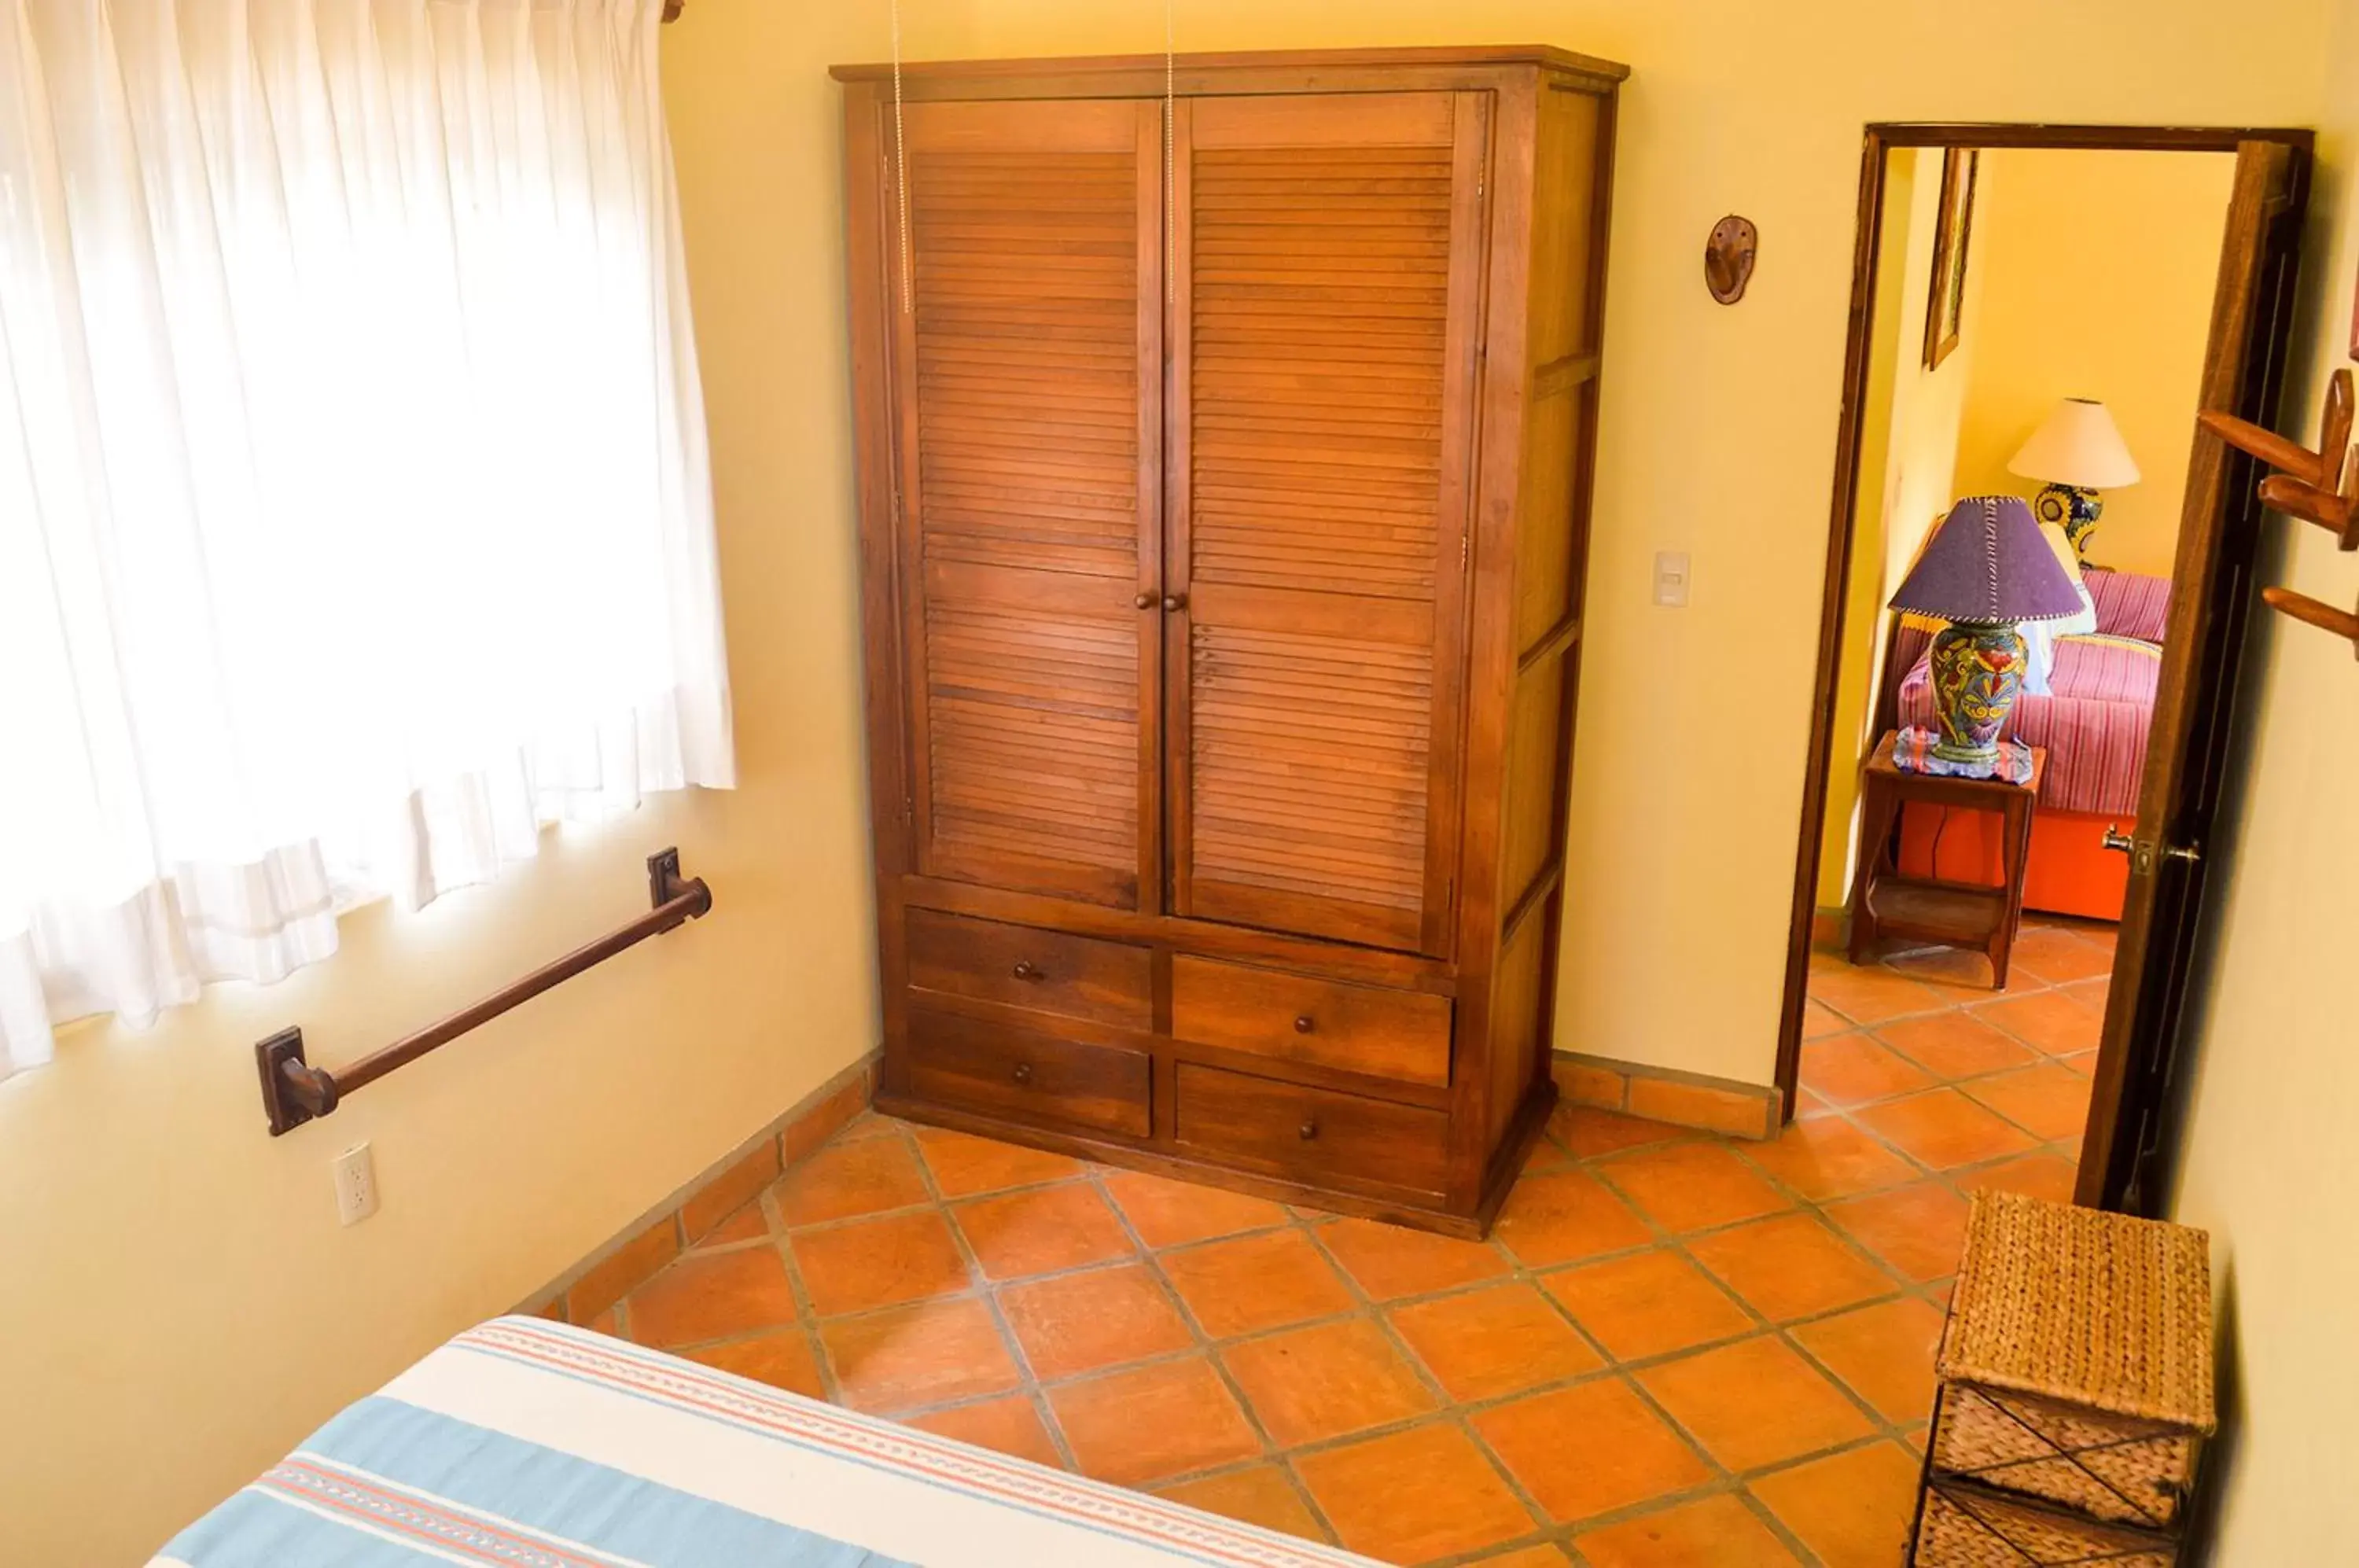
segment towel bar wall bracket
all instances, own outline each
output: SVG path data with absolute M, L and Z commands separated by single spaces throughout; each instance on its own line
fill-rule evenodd
M 308 1064 L 300 1027 L 287 1029 L 256 1042 L 255 1049 L 262 1098 L 271 1136 L 277 1137 L 302 1124 L 332 1114 L 345 1095 L 633 945 L 706 914 L 713 905 L 710 888 L 702 879 L 682 877 L 678 848 L 666 848 L 648 858 L 649 912 L 440 1021 L 335 1073 Z

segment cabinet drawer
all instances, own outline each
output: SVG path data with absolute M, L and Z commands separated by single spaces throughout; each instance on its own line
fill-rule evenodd
M 1451 1002 L 1439 996 L 1353 984 L 1182 955 L 1172 962 L 1172 1034 L 1183 1040 L 1423 1084 L 1446 1085 L 1450 1078 Z
M 1060 1125 L 1143 1138 L 1149 1133 L 1150 1057 L 1144 1051 L 1083 1044 L 1032 1030 L 913 1007 L 908 1013 L 905 1068 L 911 1096 L 1036 1123 Z
M 913 908 L 906 913 L 908 982 L 918 988 L 1141 1029 L 1152 1028 L 1151 956 L 1147 949 L 1065 933 Z
M 1177 1067 L 1177 1141 L 1274 1166 L 1315 1184 L 1332 1175 L 1428 1191 L 1440 1191 L 1445 1183 L 1450 1119 L 1444 1112 L 1288 1083 L 1185 1062 Z

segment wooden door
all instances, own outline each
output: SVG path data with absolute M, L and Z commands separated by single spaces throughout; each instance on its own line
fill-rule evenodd
M 2207 869 L 2252 595 L 2251 571 L 2261 519 L 2255 463 L 2199 429 L 2194 442 L 2173 576 L 2172 598 L 2110 995 L 2078 1177 L 2080 1202 L 2153 1215 L 2169 1201 L 2162 1156 L 2174 1143 L 2175 1072 Z M 2201 387 L 2203 407 L 2271 423 L 2281 388 L 2308 178 L 2308 151 L 2282 141 L 2241 142 Z
M 1104 101 L 913 103 L 905 109 L 908 253 L 886 255 L 895 324 L 897 515 L 909 837 L 919 873 L 1135 909 L 1152 906 L 1160 865 L 1158 765 L 1163 149 L 1159 103 Z M 897 196 L 890 135 L 881 147 L 887 229 Z
M 1174 913 L 1411 951 L 1445 952 L 1453 885 L 1474 359 L 1478 340 L 1488 94 L 1436 93 L 1204 99 L 1180 104 L 1176 116 L 1166 639 L 1169 693 L 1168 760 Z

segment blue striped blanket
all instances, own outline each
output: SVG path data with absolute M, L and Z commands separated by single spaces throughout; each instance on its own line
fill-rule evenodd
M 1190 1563 L 1220 1568 L 1337 1568 L 1364 1560 L 817 1402 L 585 1331 L 528 1318 L 500 1318 L 458 1336 L 377 1392 L 339 1413 L 299 1449 L 168 1543 L 151 1568 L 413 1568 L 421 1563 L 498 1564 L 502 1568 L 684 1568 L 690 1564 L 759 1564 L 777 1568 L 893 1568 L 904 1564 L 1024 1564 L 1030 1568 L 1135 1568 Z

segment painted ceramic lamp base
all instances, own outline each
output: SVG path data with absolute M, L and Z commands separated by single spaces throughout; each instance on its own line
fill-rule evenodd
M 2039 492 L 2032 506 L 2038 522 L 2060 526 L 2078 555 L 2085 558 L 2090 541 L 2103 515 L 2103 502 L 2097 491 L 2051 482 Z
M 2015 624 L 1952 622 L 1936 635 L 1929 653 L 1930 674 L 1940 731 L 1932 754 L 1942 761 L 1995 772 L 2001 732 L 2022 687 L 2026 656 L 2025 643 Z

